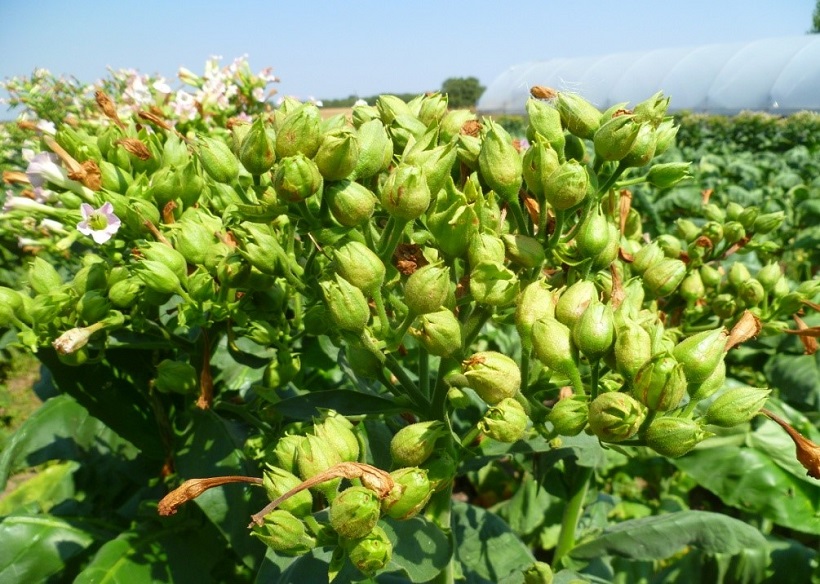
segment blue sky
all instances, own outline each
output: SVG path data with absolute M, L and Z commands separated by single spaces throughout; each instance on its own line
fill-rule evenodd
M 512 65 L 528 61 L 670 47 L 753 40 L 803 34 L 810 28 L 815 0 L 653 0 L 483 1 L 446 3 L 442 0 L 317 2 L 309 0 L 270 1 L 236 0 L 230 2 L 177 0 L 0 0 L 0 78 L 31 73 L 35 67 L 44 67 L 57 74 L 69 74 L 90 83 L 106 74 L 106 67 L 127 68 L 173 77 L 180 65 L 199 73 L 210 55 L 223 55 L 225 64 L 246 53 L 254 71 L 270 65 L 280 80 L 279 93 L 301 97 L 331 98 L 392 92 L 420 92 L 438 89 L 446 78 L 476 76 L 485 86 Z

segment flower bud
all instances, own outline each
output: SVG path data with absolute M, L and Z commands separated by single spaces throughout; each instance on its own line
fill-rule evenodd
M 301 153 L 283 158 L 277 165 L 272 181 L 274 189 L 278 197 L 284 201 L 294 203 L 303 201 L 321 192 L 324 182 L 316 163 Z
M 677 407 L 685 394 L 687 389 L 687 381 L 682 364 L 677 361 L 672 355 L 662 353 L 654 356 L 640 368 L 634 379 L 633 396 L 652 411 L 667 411 Z
M 523 156 L 522 167 L 523 178 L 526 182 L 528 190 L 541 200 L 544 195 L 544 182 L 560 165 L 559 158 L 557 153 L 544 138 L 539 135 L 533 139 L 530 147 Z
M 263 486 L 270 500 L 274 501 L 292 489 L 300 485 L 302 481 L 295 475 L 288 471 L 281 468 L 269 465 L 263 473 Z M 305 517 L 311 513 L 313 505 L 313 498 L 308 490 L 303 490 L 282 501 L 277 507 L 289 512 L 298 517 Z
M 368 576 L 372 576 L 387 566 L 391 559 L 393 546 L 383 529 L 377 526 L 367 535 L 363 538 L 352 541 L 347 549 L 348 557 L 353 565 L 361 572 Z
M 431 355 L 442 357 L 448 357 L 458 353 L 462 347 L 461 329 L 460 322 L 450 310 L 446 309 L 421 315 L 419 330 L 411 329 L 411 332 Z
M 561 323 L 572 328 L 581 316 L 593 302 L 598 301 L 598 292 L 593 283 L 587 280 L 580 280 L 564 291 L 558 299 L 555 309 L 555 318 Z
M 739 298 L 749 307 L 756 306 L 762 302 L 766 295 L 765 291 L 762 285 L 758 280 L 752 278 L 742 283 L 737 290 Z
M 344 180 L 327 185 L 323 192 L 323 196 L 334 219 L 340 224 L 346 227 L 354 227 L 369 219 L 374 212 L 376 198 L 374 194 L 364 186 L 356 182 Z
M 338 494 L 330 504 L 329 515 L 329 521 L 332 528 L 341 536 L 348 539 L 357 539 L 367 536 L 377 524 L 380 514 L 380 501 L 378 496 L 374 491 L 362 486 L 351 486 Z
M 62 278 L 52 264 L 48 262 L 39 256 L 35 256 L 29 268 L 28 275 L 28 281 L 33 291 L 39 294 L 46 294 L 59 288 L 63 283 Z
M 543 188 L 546 200 L 555 210 L 565 210 L 573 207 L 583 201 L 587 194 L 589 185 L 589 176 L 585 166 L 575 160 L 569 160 L 563 163 L 544 180 Z
M 300 153 L 309 158 L 313 158 L 321 146 L 323 138 L 321 131 L 321 116 L 319 110 L 314 104 L 308 103 L 302 105 L 295 111 L 287 116 L 276 134 L 275 152 L 278 158 L 285 158 Z
M 276 160 L 275 145 L 275 134 L 272 128 L 266 128 L 263 117 L 259 116 L 250 127 L 241 142 L 238 154 L 240 162 L 251 175 L 261 175 L 270 170 Z
M 610 238 L 609 224 L 606 217 L 602 211 L 600 205 L 596 205 L 585 217 L 583 221 L 579 226 L 575 239 L 577 248 L 583 258 L 593 258 L 606 248 Z
M 356 241 L 349 241 L 335 250 L 334 255 L 337 272 L 349 282 L 361 290 L 366 294 L 371 295 L 379 289 L 384 281 L 386 269 L 380 258 L 364 244 Z
M 767 234 L 781 226 L 785 219 L 785 214 L 782 210 L 777 212 L 769 213 L 760 215 L 755 219 L 753 229 L 754 233 L 761 234 Z
M 649 163 L 655 155 L 655 149 L 657 141 L 657 135 L 653 126 L 647 123 L 641 123 L 639 129 L 639 131 L 629 153 L 622 159 L 621 164 L 630 167 L 642 167 Z
M 369 178 L 387 169 L 392 159 L 393 153 L 393 144 L 382 122 L 377 119 L 372 119 L 358 126 L 357 135 L 360 153 L 352 176 L 358 179 L 364 179 Z
M 725 353 L 728 336 L 724 328 L 697 333 L 685 339 L 676 345 L 673 350 L 673 355 L 683 366 L 686 378 L 691 383 L 701 383 L 710 376 L 723 358 Z
M 417 270 L 408 278 L 404 288 L 404 300 L 411 313 L 419 315 L 437 311 L 443 306 L 450 291 L 450 275 L 449 268 L 443 265 L 429 264 Z
M 483 433 L 494 440 L 506 443 L 513 443 L 524 437 L 529 418 L 522 405 L 513 398 L 506 398 L 489 408 L 478 424 Z
M 313 429 L 313 433 L 328 446 L 335 450 L 343 462 L 354 462 L 359 459 L 360 451 L 360 445 L 352 424 L 343 417 L 337 414 L 326 417 L 322 422 L 315 425 Z
M 469 387 L 475 391 L 483 401 L 491 405 L 496 404 L 506 398 L 515 397 L 521 385 L 521 373 L 515 361 L 506 355 L 493 351 L 483 351 L 474 354 L 462 363 L 464 375 L 467 379 Z
M 645 417 L 645 409 L 640 403 L 625 393 L 619 392 L 608 392 L 600 395 L 589 404 L 589 426 L 595 435 L 604 442 L 619 442 L 634 436 L 638 431 Z
M 758 413 L 767 400 L 771 390 L 748 387 L 740 387 L 727 390 L 714 400 L 706 412 L 705 417 L 707 423 L 723 427 L 730 427 L 750 421 Z
M 356 167 L 359 156 L 359 147 L 357 135 L 352 129 L 346 127 L 329 131 L 325 136 L 322 143 L 314 158 L 316 164 L 323 177 L 328 181 L 341 180 L 349 176 Z
M 296 450 L 296 464 L 298 471 L 298 476 L 305 480 L 317 475 L 342 462 L 338 452 L 318 437 L 313 435 L 308 435 L 301 438 Z M 332 500 L 335 496 L 341 479 L 333 479 L 322 483 L 315 488 L 319 492 L 323 493 L 328 500 Z
M 393 437 L 390 444 L 391 457 L 397 466 L 415 467 L 420 465 L 428 459 L 435 449 L 435 444 L 438 439 L 447 434 L 447 429 L 443 422 L 437 421 L 426 421 L 408 425 L 399 430 Z
M 548 420 L 552 423 L 555 430 L 559 435 L 566 436 L 574 436 L 582 432 L 587 425 L 588 421 L 589 406 L 587 402 L 579 399 L 571 398 L 565 398 L 559 400 L 553 407 L 548 416 Z
M 572 342 L 570 329 L 559 321 L 549 317 L 537 319 L 532 327 L 532 338 L 533 348 L 538 359 L 552 370 L 569 377 L 577 392 L 581 390 L 580 375 L 578 368 L 578 361 L 577 350 Z
M 685 418 L 665 416 L 655 419 L 646 431 L 645 439 L 647 446 L 664 456 L 675 458 L 682 456 L 690 451 L 699 443 L 712 434 L 704 431 L 698 422 Z
M 337 274 L 335 280 L 321 282 L 320 286 L 332 320 L 339 329 L 356 333 L 362 332 L 370 319 L 370 310 L 366 299 L 362 291 Z
M 289 512 L 283 509 L 276 509 L 264 516 L 264 525 L 254 527 L 251 533 L 269 547 L 277 552 L 287 555 L 303 555 L 315 547 L 317 541 L 308 532 L 303 522 Z
M 513 145 L 511 137 L 502 127 L 490 121 L 489 129 L 483 138 L 478 159 L 479 169 L 483 178 L 489 186 L 493 190 L 504 200 L 513 200 L 517 197 L 523 181 L 521 157 Z
M 303 437 L 295 434 L 286 434 L 278 440 L 271 453 L 275 465 L 280 468 L 293 474 L 298 473 L 298 467 L 296 461 L 296 454 L 298 446 L 302 443 Z
M 473 268 L 477 267 L 481 263 L 486 262 L 503 264 L 505 257 L 505 253 L 506 249 L 503 240 L 493 234 L 487 233 L 479 233 L 471 238 L 467 252 L 469 265 Z
M 529 98 L 527 101 L 526 106 L 529 123 L 526 134 L 531 144 L 535 144 L 538 140 L 537 136 L 540 135 L 549 143 L 553 151 L 559 154 L 563 152 L 566 139 L 565 140 L 564 130 L 561 124 L 561 116 L 558 110 L 552 105 L 539 99 Z
M 624 158 L 629 152 L 641 128 L 632 115 L 616 115 L 601 125 L 595 133 L 593 139 L 596 156 L 608 161 L 618 161 Z
M 592 140 L 600 124 L 601 112 L 587 101 L 578 95 L 565 92 L 558 92 L 558 97 L 556 103 L 556 108 L 560 115 L 561 121 L 564 128 L 579 138 Z
M 614 353 L 617 371 L 629 381 L 633 380 L 641 367 L 651 359 L 651 339 L 648 332 L 629 318 L 618 326 L 615 338 Z
M 615 333 L 614 326 L 614 316 L 610 306 L 599 302 L 591 303 L 572 327 L 572 336 L 575 346 L 591 361 L 598 360 L 611 350 L 614 342 Z
M 533 237 L 517 234 L 504 234 L 501 238 L 505 245 L 506 253 L 510 260 L 523 267 L 531 269 L 540 267 L 545 260 L 546 256 L 542 245 L 538 240 Z
M 214 181 L 228 184 L 237 178 L 239 171 L 239 162 L 227 144 L 220 139 L 206 136 L 200 136 L 198 142 L 197 153 L 203 168 Z
M 386 211 L 397 219 L 408 221 L 414 220 L 421 216 L 427 209 L 431 201 L 431 194 L 423 171 L 419 166 L 404 164 L 400 164 L 389 175 L 382 188 L 381 195 L 381 202 Z
M 647 290 L 657 297 L 663 297 L 668 295 L 675 291 L 682 281 L 686 274 L 686 266 L 681 260 L 668 258 L 664 258 L 655 264 L 651 266 L 644 272 L 643 277 L 644 284 Z
M 689 383 L 687 389 L 691 401 L 700 401 L 709 397 L 722 388 L 726 379 L 726 368 L 725 361 L 721 360 L 713 372 L 703 381 L 699 383 Z
M 413 467 L 399 469 L 390 473 L 395 485 L 386 497 L 382 500 L 381 505 L 382 512 L 393 519 L 400 520 L 406 520 L 416 515 L 425 507 L 434 491 L 428 478 L 426 470 Z
M 547 317 L 554 317 L 556 300 L 550 286 L 543 280 L 536 280 L 523 289 L 516 304 L 515 319 L 516 328 L 526 347 L 531 343 L 532 326 L 537 319 Z
M 692 163 L 673 162 L 675 163 L 666 163 L 656 164 L 652 166 L 646 176 L 646 179 L 649 184 L 660 189 L 668 189 L 673 187 L 682 181 L 692 177 L 689 171 Z

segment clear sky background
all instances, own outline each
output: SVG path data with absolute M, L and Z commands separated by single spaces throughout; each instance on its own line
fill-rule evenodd
M 282 94 L 323 99 L 383 93 L 421 92 L 438 89 L 446 78 L 476 76 L 485 87 L 510 66 L 528 61 L 738 41 L 805 34 L 809 30 L 816 0 L 541 0 L 449 2 L 442 0 L 391 1 L 387 0 L 314 1 L 207 0 L 0 0 L 0 78 L 30 74 L 37 66 L 91 83 L 105 75 L 107 67 L 134 69 L 173 78 L 181 65 L 201 74 L 206 59 L 212 55 L 224 56 L 223 65 L 246 53 L 254 72 L 271 65 L 282 82 L 277 87 Z

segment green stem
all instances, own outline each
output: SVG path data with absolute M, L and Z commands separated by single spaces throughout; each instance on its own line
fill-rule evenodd
M 480 306 L 473 311 L 468 318 L 462 330 L 462 346 L 466 349 L 470 347 L 475 339 L 478 335 L 486 322 L 492 316 L 492 311 L 486 307 Z
M 399 362 L 391 354 L 386 354 L 377 347 L 367 330 L 360 335 L 360 340 L 365 348 L 378 359 L 380 363 L 390 371 L 396 378 L 399 382 L 400 387 L 404 394 L 408 396 L 421 411 L 426 411 L 429 406 L 429 399 L 421 393 L 416 385 L 410 378 Z M 395 388 L 392 384 L 390 387 Z
M 465 448 L 469 448 L 470 444 L 479 436 L 481 432 L 480 428 L 476 425 L 463 437 L 461 441 L 461 445 Z
M 431 582 L 433 584 L 455 584 L 455 568 L 454 570 L 456 544 L 455 537 L 451 525 L 452 492 L 453 487 L 451 482 L 448 486 L 439 492 L 433 495 L 428 506 L 427 516 L 431 518 L 446 535 L 451 544 L 450 548 L 453 552 L 448 563 L 444 568 Z
M 377 255 L 382 256 L 387 243 L 391 239 L 394 229 L 395 231 L 395 219 L 391 216 L 390 216 L 380 236 L 379 241 L 378 249 L 372 248 L 376 251 Z
M 528 223 L 524 215 L 518 198 L 516 197 L 508 202 L 508 207 L 511 211 L 516 223 L 519 233 L 526 235 L 529 235 Z
M 419 383 L 418 384 L 420 392 L 429 399 L 430 393 L 430 384 L 429 355 L 426 349 L 420 346 L 419 345 L 418 368 Z
M 404 230 L 408 222 L 404 220 L 394 220 L 394 228 L 389 234 L 389 238 L 386 242 L 382 241 L 379 243 L 384 243 L 379 254 L 378 254 L 382 261 L 389 265 L 390 260 L 404 233 Z
M 373 294 L 373 298 L 376 309 L 380 327 L 379 334 L 381 338 L 386 338 L 389 332 L 389 321 L 386 312 L 383 296 L 380 288 L 376 288 Z
M 556 246 L 560 239 L 566 217 L 566 211 L 562 210 L 556 210 L 556 220 L 553 234 L 550 236 L 546 243 L 546 249 L 549 250 Z
M 456 371 L 460 372 L 461 368 L 460 362 L 456 359 L 450 357 L 441 359 L 439 365 L 436 384 L 433 391 L 431 410 L 431 419 L 445 420 L 446 412 L 447 395 L 450 387 L 446 380 L 449 375 Z
M 657 414 L 657 410 L 649 410 L 638 432 L 639 436 L 643 437 L 647 430 L 654 420 Z
M 526 393 L 528 385 L 530 363 L 531 351 L 530 343 L 523 343 L 520 362 L 521 380 L 521 386 L 520 390 L 522 393 Z
M 600 368 L 600 360 L 596 358 L 591 364 L 591 399 L 595 399 L 598 394 L 598 387 Z
M 575 544 L 576 531 L 593 472 L 592 467 L 577 467 L 576 479 L 570 492 L 570 497 L 566 505 L 562 519 L 560 531 L 552 565 L 554 571 L 558 570 L 564 557 L 571 551 Z
M 628 168 L 622 161 L 612 174 L 603 185 L 598 188 L 597 194 L 604 193 L 608 191 Z

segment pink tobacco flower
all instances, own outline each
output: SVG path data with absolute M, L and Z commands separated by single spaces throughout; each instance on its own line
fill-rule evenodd
M 81 205 L 81 212 L 84 219 L 77 224 L 77 229 L 84 235 L 91 236 L 96 243 L 102 244 L 108 241 L 118 230 L 121 224 L 120 219 L 114 214 L 111 202 L 107 202 L 99 208 L 95 210 L 92 206 L 86 203 Z

